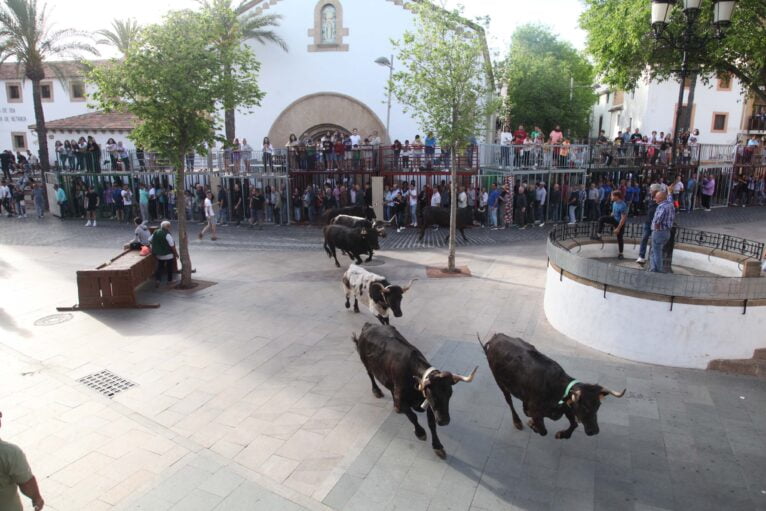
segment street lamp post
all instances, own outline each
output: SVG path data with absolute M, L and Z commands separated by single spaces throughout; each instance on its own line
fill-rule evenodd
M 388 95 L 387 109 L 386 126 L 386 135 L 390 138 L 389 128 L 390 126 L 390 117 L 392 97 L 392 92 L 391 87 L 392 77 L 394 66 L 394 57 L 392 53 L 390 61 L 385 55 L 378 58 L 373 62 L 378 64 L 389 68 Z
M 700 36 L 696 34 L 694 25 L 699 16 L 702 0 L 682 0 L 685 23 L 682 33 L 676 36 L 669 34 L 665 30 L 669 23 L 669 19 L 676 0 L 652 0 L 651 23 L 655 40 L 667 48 L 682 51 L 681 67 L 677 72 L 680 81 L 672 147 L 673 155 L 670 164 L 671 169 L 676 165 L 678 154 L 685 83 L 691 72 L 689 61 L 690 52 L 702 50 L 710 38 L 706 36 Z M 715 35 L 719 40 L 723 38 L 725 31 L 731 24 L 731 17 L 737 0 L 714 0 L 714 17 L 713 24 L 716 31 Z

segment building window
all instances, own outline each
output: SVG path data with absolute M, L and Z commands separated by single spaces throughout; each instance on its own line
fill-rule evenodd
M 26 137 L 26 133 L 20 132 L 11 132 L 12 140 L 12 146 L 15 151 L 23 150 L 27 149 Z
M 348 44 L 343 44 L 343 38 L 349 35 L 349 29 L 343 27 L 343 15 L 342 6 L 339 0 L 319 0 L 315 6 L 314 15 L 314 27 L 308 30 L 308 36 L 313 39 L 313 43 L 308 46 L 308 52 L 335 51 L 348 51 Z
M 72 101 L 85 101 L 85 86 L 83 81 L 79 80 L 74 80 L 70 82 L 70 97 Z
M 716 133 L 724 133 L 727 131 L 728 117 L 728 113 L 714 112 L 712 122 L 711 132 Z
M 10 103 L 19 103 L 23 102 L 23 90 L 20 82 L 18 82 L 6 83 L 6 89 L 7 101 Z
M 48 102 L 53 102 L 53 89 L 52 82 L 41 82 L 40 87 L 40 94 L 43 101 Z
M 732 76 L 728 73 L 724 73 L 726 74 L 719 75 L 717 79 L 717 91 L 732 91 Z

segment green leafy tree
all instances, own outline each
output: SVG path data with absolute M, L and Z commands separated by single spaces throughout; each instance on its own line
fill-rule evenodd
M 82 52 L 96 54 L 96 49 L 87 42 L 86 34 L 72 29 L 52 30 L 45 4 L 39 6 L 36 0 L 6 0 L 0 9 L 0 64 L 11 58 L 16 61 L 25 78 L 31 80 L 33 87 L 33 102 L 39 148 L 39 158 L 41 167 L 44 172 L 49 171 L 49 160 L 47 140 L 47 132 L 40 88 L 40 82 L 46 78 L 46 62 L 52 58 L 72 58 Z M 53 63 L 47 63 L 60 80 L 65 80 L 63 70 Z
M 510 115 L 514 125 L 539 126 L 547 133 L 558 125 L 572 136 L 588 136 L 590 112 L 596 98 L 593 88 L 594 74 L 591 64 L 568 43 L 561 41 L 546 28 L 538 25 L 525 25 L 516 29 L 512 37 L 509 55 L 499 66 L 507 91 L 504 107 L 506 119 Z
M 97 44 L 107 45 L 115 47 L 122 55 L 126 54 L 129 47 L 134 43 L 137 38 L 140 28 L 136 20 L 131 18 L 123 20 L 117 19 L 113 20 L 111 28 L 97 31 L 96 35 L 102 38 L 97 41 Z
M 263 95 L 257 84 L 259 65 L 250 49 L 244 46 L 231 49 L 232 75 L 226 79 L 221 75 L 218 54 L 214 51 L 213 22 L 208 15 L 187 11 L 177 11 L 168 15 L 162 24 L 147 27 L 140 32 L 134 44 L 129 46 L 123 59 L 91 70 L 90 79 L 98 86 L 93 98 L 105 111 L 127 111 L 137 116 L 139 123 L 129 136 L 135 143 L 170 159 L 177 170 L 175 188 L 177 199 L 180 256 L 182 263 L 181 287 L 191 287 L 191 264 L 189 255 L 184 194 L 185 186 L 184 155 L 191 150 L 205 155 L 208 146 L 215 142 L 219 121 L 215 113 L 220 109 L 226 94 L 230 94 L 237 104 L 247 108 L 259 105 Z
M 639 80 L 646 77 L 661 80 L 669 79 L 680 66 L 681 54 L 679 50 L 661 49 L 653 42 L 651 34 L 651 5 L 649 1 L 619 0 L 584 0 L 586 7 L 580 19 L 580 26 L 587 31 L 587 51 L 594 59 L 596 72 L 600 80 L 613 88 L 627 90 L 634 89 Z M 747 91 L 766 101 L 766 3 L 762 0 L 739 0 L 733 14 L 731 26 L 721 40 L 714 37 L 712 0 L 703 0 L 699 18 L 695 26 L 698 34 L 707 39 L 704 45 L 690 52 L 690 68 L 699 72 L 701 78 L 708 80 L 719 74 L 730 73 L 737 77 Z M 673 16 L 667 30 L 669 34 L 677 37 L 684 25 L 682 10 L 678 7 L 673 10 Z
M 272 14 L 268 15 L 258 15 L 254 12 L 248 12 L 249 0 L 243 0 L 235 7 L 231 0 L 200 0 L 204 12 L 209 15 L 213 23 L 214 50 L 219 57 L 220 71 L 225 81 L 230 83 L 230 77 L 236 72 L 232 58 L 238 48 L 248 40 L 255 40 L 261 44 L 275 44 L 284 50 L 288 50 L 287 43 L 272 29 L 279 26 L 281 15 Z M 231 142 L 235 137 L 236 130 L 235 119 L 235 111 L 238 106 L 232 91 L 227 91 L 223 100 L 225 134 L 227 142 Z
M 480 132 L 487 116 L 495 106 L 491 96 L 493 88 L 491 66 L 489 62 L 484 31 L 480 25 L 465 20 L 459 10 L 448 11 L 435 6 L 429 2 L 408 3 L 415 16 L 413 29 L 405 32 L 401 40 L 393 43 L 398 52 L 399 71 L 395 72 L 389 86 L 396 97 L 416 118 L 424 131 L 435 131 L 441 147 L 449 147 L 451 152 L 451 199 L 448 271 L 455 272 L 455 235 L 457 196 L 455 188 L 457 179 L 457 156 L 465 147 L 470 138 Z

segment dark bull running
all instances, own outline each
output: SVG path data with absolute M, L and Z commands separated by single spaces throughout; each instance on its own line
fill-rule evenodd
M 338 249 L 345 253 L 358 264 L 363 264 L 359 254 L 369 254 L 365 261 L 369 262 L 373 256 L 373 251 L 380 248 L 378 242 L 378 234 L 376 230 L 364 228 L 351 228 L 339 225 L 328 225 L 324 227 L 324 248 L 329 257 L 335 260 L 336 267 L 341 267 L 337 258 L 336 249 Z
M 425 430 L 419 425 L 415 412 L 426 411 L 428 424 L 431 433 L 434 452 L 441 458 L 446 458 L 446 453 L 436 433 L 436 425 L 445 426 L 450 422 L 449 403 L 452 393 L 452 386 L 460 382 L 471 382 L 474 378 L 477 368 L 467 377 L 439 370 L 431 366 L 422 353 L 412 345 L 392 326 L 365 323 L 359 336 L 353 335 L 352 337 L 372 384 L 372 391 L 375 397 L 382 398 L 383 394 L 377 384 L 376 379 L 384 385 L 392 394 L 395 412 L 405 414 L 415 427 L 415 434 L 418 439 L 425 441 L 427 437 Z
M 419 240 L 423 239 L 426 228 L 435 225 L 449 228 L 450 224 L 450 210 L 447 208 L 441 208 L 428 206 L 423 208 L 421 213 L 422 217 L 419 220 Z M 473 226 L 472 211 L 468 208 L 458 208 L 456 215 L 456 230 L 460 232 L 464 241 L 469 241 L 465 234 L 464 229 Z M 448 234 L 445 242 L 449 240 L 449 234 Z
M 495 334 L 486 344 L 482 344 L 491 370 L 495 379 L 511 409 L 514 424 L 517 429 L 523 429 L 522 423 L 513 406 L 512 397 L 522 400 L 524 414 L 531 418 L 528 423 L 531 429 L 542 436 L 547 434 L 544 418 L 556 420 L 565 415 L 570 423 L 568 428 L 556 433 L 556 438 L 568 440 L 580 421 L 583 425 L 587 436 L 599 434 L 597 412 L 603 399 L 610 395 L 620 398 L 624 395 L 625 390 L 619 393 L 607 389 L 599 385 L 582 383 L 568 375 L 559 364 L 541 353 L 532 345 L 518 338 L 512 338 L 502 334 Z

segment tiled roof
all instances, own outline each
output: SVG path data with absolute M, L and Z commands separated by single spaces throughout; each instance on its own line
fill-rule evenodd
M 45 75 L 46 79 L 53 79 L 58 77 L 52 66 L 58 67 L 65 77 L 82 77 L 85 73 L 85 67 L 79 61 L 55 61 L 44 64 Z M 19 80 L 24 79 L 23 73 L 24 69 L 23 67 L 14 62 L 7 62 L 0 65 L 0 80 Z M 87 62 L 98 66 L 110 62 L 107 60 L 95 60 Z
M 109 113 L 103 112 L 93 112 L 84 114 L 46 122 L 46 129 L 51 130 L 64 131 L 68 130 L 89 131 L 131 131 L 137 124 L 137 119 L 133 114 L 114 112 Z M 28 127 L 33 130 L 36 126 L 33 124 Z

